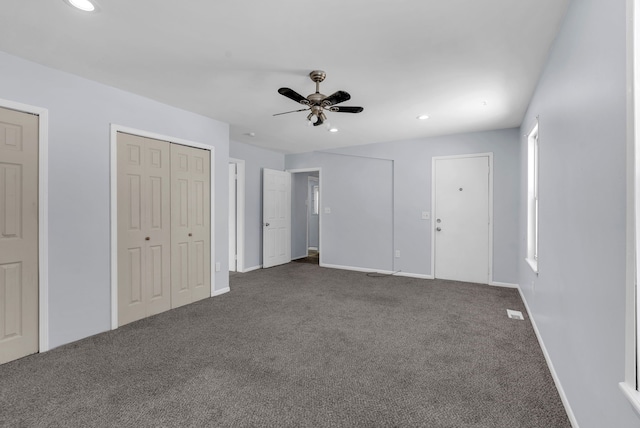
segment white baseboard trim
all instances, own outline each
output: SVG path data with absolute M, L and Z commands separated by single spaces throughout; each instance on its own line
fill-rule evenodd
M 519 288 L 518 284 L 507 283 L 492 281 L 488 283 L 490 284 L 488 285 L 499 287 L 510 288 L 519 289 Z
M 318 249 L 318 247 L 308 247 L 308 250 L 313 250 L 317 251 Z
M 247 273 L 255 270 L 262 269 L 263 265 L 256 265 L 258 266 L 249 267 L 244 269 L 241 273 Z
M 577 420 L 573 412 L 565 392 L 553 365 L 553 363 L 547 350 L 534 318 L 520 286 L 517 287 L 524 304 L 538 341 L 555 384 L 557 390 L 568 416 L 570 422 L 573 428 L 579 428 Z
M 230 287 L 228 287 L 218 290 L 214 290 L 213 294 L 212 292 L 212 297 L 215 297 L 226 293 L 230 291 Z
M 320 263 L 320 267 L 335 269 L 354 271 L 369 273 L 391 274 L 394 272 L 390 271 L 382 270 L 366 268 L 341 265 L 328 264 L 324 263 Z
M 434 275 L 419 274 L 404 272 L 401 271 L 396 273 L 395 272 L 394 276 L 408 277 L 412 278 L 423 279 L 428 279 L 430 280 L 434 279 Z
M 619 386 L 626 398 L 627 398 L 638 415 L 640 415 L 640 392 L 633 388 L 632 386 L 625 382 L 619 382 Z
M 411 273 L 399 271 L 394 271 L 375 269 L 358 267 L 320 263 L 320 267 L 353 271 L 368 273 L 376 273 L 390 275 L 415 278 L 420 279 L 433 279 L 433 276 L 429 275 Z

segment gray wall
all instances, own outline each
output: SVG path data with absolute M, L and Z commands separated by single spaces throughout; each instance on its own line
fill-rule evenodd
M 54 347 L 110 329 L 110 140 L 110 123 L 202 143 L 215 147 L 214 181 L 215 189 L 215 256 L 225 267 L 228 256 L 227 196 L 228 192 L 228 125 L 116 89 L 32 63 L 0 52 L 0 95 L 3 99 L 49 109 L 49 318 L 50 347 Z M 228 288 L 228 271 L 224 269 L 215 274 L 215 289 Z
M 571 2 L 561 30 L 552 49 L 521 129 L 521 211 L 519 241 L 519 282 L 570 404 L 581 428 L 621 427 L 640 427 L 640 421 L 618 388 L 617 383 L 624 379 L 625 284 L 626 100 L 625 88 L 626 54 L 624 0 L 582 0 Z M 530 131 L 538 114 L 540 118 L 539 138 L 540 152 L 539 192 L 539 277 L 535 275 L 524 261 L 526 234 L 526 141 L 522 135 Z
M 392 174 L 393 166 L 390 160 L 347 155 L 315 152 L 304 154 L 286 156 L 286 169 L 308 168 L 321 167 L 321 184 L 322 246 L 320 256 L 323 264 L 378 270 L 391 270 L 393 265 L 392 250 L 392 230 L 393 220 L 392 197 Z M 328 214 L 324 211 L 328 208 L 332 211 Z
M 368 195 L 354 203 L 354 211 L 344 213 L 345 230 L 339 229 L 326 221 L 328 216 L 321 211 L 323 218 L 323 262 L 329 263 L 325 256 L 338 265 L 346 265 L 344 250 L 332 255 L 324 243 L 328 241 L 344 242 L 343 236 L 349 236 L 348 228 L 366 229 L 366 233 L 377 234 L 381 232 L 389 235 L 385 239 L 352 246 L 372 250 L 371 245 L 375 245 L 375 251 L 380 254 L 380 262 L 368 263 L 367 267 L 383 270 L 400 270 L 406 273 L 431 276 L 431 222 L 420 219 L 422 211 L 431 211 L 432 160 L 434 156 L 490 152 L 494 153 L 494 231 L 493 278 L 495 282 L 517 283 L 518 226 L 520 165 L 519 129 L 495 131 L 464 134 L 433 138 L 358 146 L 331 151 L 349 156 L 337 156 L 319 152 L 286 156 L 287 168 L 292 168 L 322 165 L 323 206 L 331 200 L 332 210 L 340 207 L 340 200 L 352 205 L 355 196 Z M 358 158 L 360 163 L 386 165 L 385 171 L 373 169 L 363 175 L 352 163 Z M 391 258 L 395 249 L 401 252 L 401 258 Z M 369 199 L 383 199 L 374 207 Z M 363 267 L 364 261 L 360 261 L 357 266 Z
M 263 168 L 278 170 L 284 170 L 284 155 L 279 153 L 248 144 L 232 141 L 229 147 L 230 157 L 245 161 L 245 235 L 244 243 L 245 251 L 244 269 L 250 269 L 262 265 L 262 172 Z

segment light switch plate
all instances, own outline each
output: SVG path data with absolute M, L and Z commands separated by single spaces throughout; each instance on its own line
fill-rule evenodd
M 216 262 L 215 265 L 215 271 L 217 272 L 221 270 L 221 266 L 220 262 Z
M 430 212 L 426 211 L 423 211 L 422 213 L 422 217 L 420 217 L 424 220 L 429 220 L 430 218 Z
M 330 214 L 331 212 L 331 208 L 329 207 L 325 207 L 324 209 L 324 213 L 326 214 Z

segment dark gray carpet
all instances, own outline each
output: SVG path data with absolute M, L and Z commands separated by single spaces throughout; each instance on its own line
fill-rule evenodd
M 361 273 L 320 268 L 311 264 L 293 263 L 284 266 L 232 276 L 231 293 L 209 299 L 47 352 L 0 366 L 0 425 L 14 427 L 157 427 L 164 426 L 187 427 L 367 427 L 384 426 L 445 428 L 474 427 L 570 427 L 529 321 L 508 320 L 505 309 L 525 310 L 516 290 L 446 281 L 429 281 L 395 277 L 371 278 Z

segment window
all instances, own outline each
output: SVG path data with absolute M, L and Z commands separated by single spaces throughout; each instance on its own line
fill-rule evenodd
M 319 188 L 318 184 L 313 186 L 312 199 L 312 212 L 315 216 L 319 214 Z
M 538 216 L 539 212 L 538 191 L 539 153 L 538 122 L 527 136 L 528 140 L 528 179 L 527 222 L 528 226 L 527 241 L 527 251 L 526 260 L 534 272 L 538 273 Z

